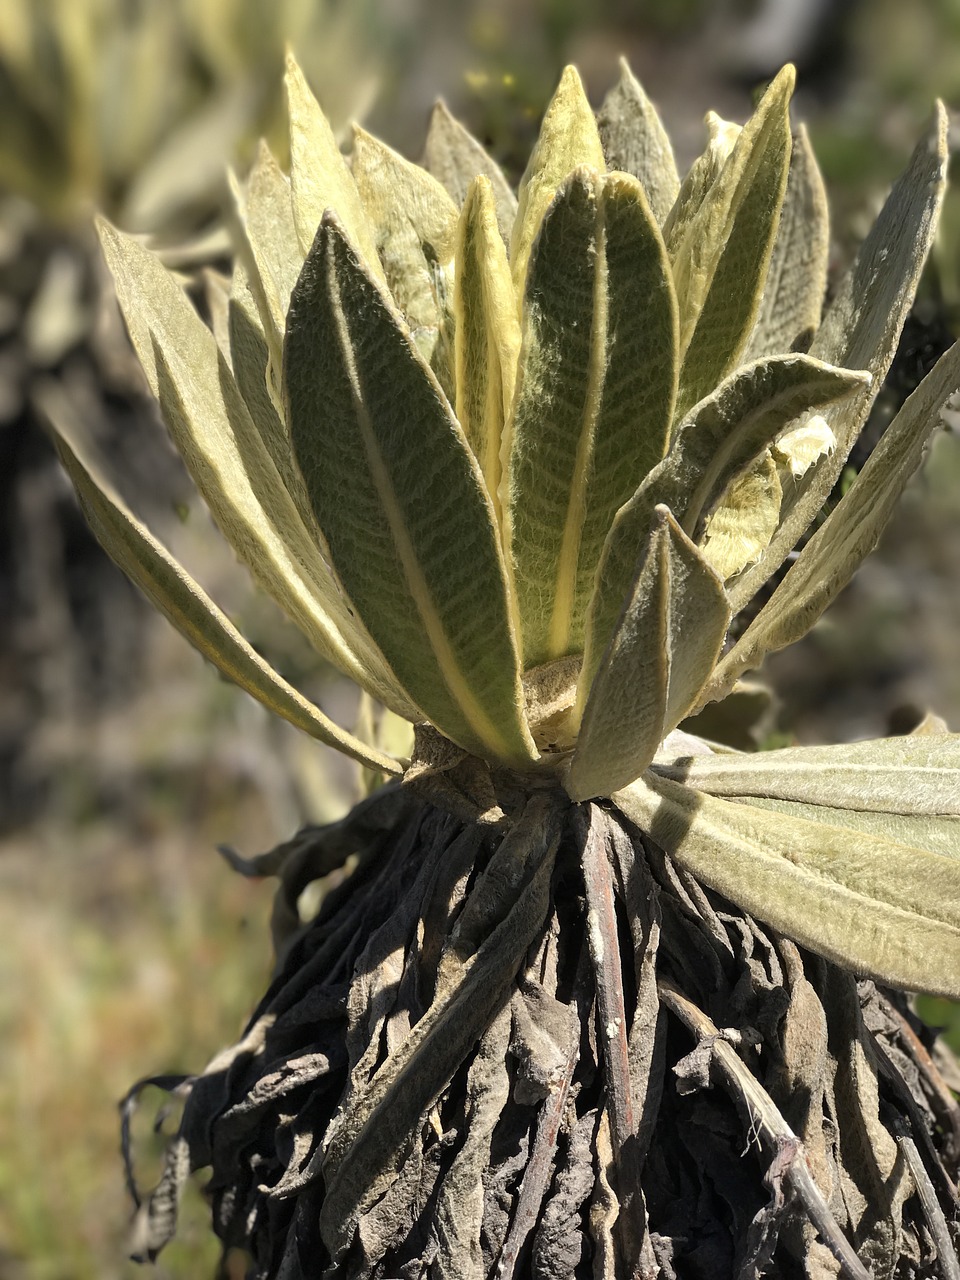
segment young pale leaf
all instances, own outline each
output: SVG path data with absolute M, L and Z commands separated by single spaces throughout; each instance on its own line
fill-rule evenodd
M 675 258 L 693 221 L 714 184 L 719 177 L 742 131 L 740 126 L 725 120 L 713 111 L 708 111 L 704 120 L 708 137 L 707 147 L 694 161 L 683 180 L 676 198 L 664 222 L 664 237 L 671 260 Z
M 334 215 L 326 214 L 292 297 L 284 354 L 286 412 L 295 451 L 335 569 L 357 611 L 410 695 L 442 733 L 473 753 L 522 766 L 534 758 L 535 749 L 523 719 L 518 660 L 508 615 L 505 577 L 491 506 L 477 465 L 437 383 L 410 340 L 400 316 L 364 266 Z
M 522 299 L 530 254 L 544 215 L 560 185 L 578 166 L 587 166 L 599 172 L 605 169 L 605 160 L 595 118 L 576 69 L 568 65 L 543 118 L 539 136 L 519 186 L 518 207 L 511 238 L 510 253 L 514 281 L 518 299 Z
M 501 451 L 505 423 L 513 401 L 520 341 L 520 328 L 506 249 L 497 227 L 493 189 L 487 177 L 479 176 L 471 183 L 460 216 L 456 252 L 457 270 L 454 295 L 455 329 L 456 415 L 479 463 L 499 522 L 500 517 Z
M 351 613 L 282 482 L 213 337 L 175 281 L 150 252 L 106 223 L 100 222 L 101 241 L 133 342 L 181 456 L 218 526 L 257 581 L 299 627 L 322 656 L 401 714 L 417 715 L 382 658 Z
M 470 185 L 480 174 L 489 180 L 496 207 L 498 227 L 504 242 L 508 244 L 517 210 L 517 199 L 499 166 L 472 135 L 452 116 L 444 103 L 438 100 L 433 110 L 426 140 L 423 164 L 425 169 L 440 182 L 458 207 L 462 208 Z
M 280 388 L 274 388 L 274 368 L 279 369 L 280 358 L 274 367 L 242 263 L 235 266 L 229 302 L 228 321 L 232 365 L 237 386 L 265 448 L 310 537 L 317 546 L 322 546 L 323 540 L 306 493 L 304 482 L 294 459 L 288 431 L 277 406 L 281 403 Z
M 566 789 L 576 801 L 612 793 L 639 776 L 652 760 L 662 740 L 687 715 L 716 661 L 731 617 L 722 583 L 664 506 L 656 508 L 650 540 L 626 605 L 589 691 L 580 686 L 579 701 L 582 719 Z
M 796 74 L 789 65 L 778 74 L 740 135 L 722 171 L 691 220 L 672 262 L 680 310 L 680 348 L 682 363 L 677 413 L 683 413 L 716 386 L 738 362 L 755 324 L 784 199 L 791 148 L 789 102 Z
M 229 337 L 229 308 L 230 282 L 218 272 L 211 268 L 203 268 L 199 277 L 203 286 L 203 296 L 209 318 L 208 322 L 215 339 L 217 346 L 227 363 L 232 369 L 232 356 Z
M 748 360 L 778 353 L 807 350 L 820 324 L 827 279 L 829 251 L 829 214 L 824 183 L 805 129 L 802 125 L 793 141 L 785 196 L 757 320 L 746 354 Z
M 232 198 L 231 221 L 239 256 L 243 264 L 267 340 L 279 388 L 279 362 L 286 314 L 290 294 L 303 260 L 295 225 L 290 185 L 265 143 L 261 141 L 255 162 L 244 188 L 230 174 L 230 186 Z
M 612 633 L 635 572 L 637 554 L 651 527 L 653 510 L 660 502 L 672 509 L 687 535 L 695 538 L 700 520 L 708 514 L 732 479 L 755 459 L 802 410 L 831 402 L 861 386 L 866 375 L 831 367 L 801 354 L 760 361 L 740 369 L 691 411 L 679 428 L 669 454 L 646 478 L 632 498 L 619 510 L 605 542 L 587 620 L 583 679 L 590 683 Z
M 788 748 L 751 754 L 697 757 L 655 766 L 655 772 L 709 794 L 734 798 L 763 797 L 848 809 L 900 814 L 960 816 L 960 734 L 912 735 L 827 746 Z
M 278 675 L 245 640 L 203 590 L 122 503 L 59 433 L 56 443 L 59 456 L 76 489 L 87 520 L 102 547 L 186 639 L 222 673 L 273 712 L 320 741 L 339 750 L 368 767 L 393 775 L 403 772 L 399 762 L 345 732 Z M 59 413 L 48 399 L 46 406 L 56 430 Z
M 300 246 L 294 214 L 290 179 L 285 175 L 266 143 L 261 139 L 254 164 L 247 178 L 245 194 L 246 200 L 247 228 L 259 261 L 269 276 L 276 293 L 281 313 L 285 317 L 290 295 L 302 264 L 303 252 Z
M 459 210 L 436 179 L 363 130 L 355 126 L 352 173 L 374 236 L 388 287 L 418 347 L 452 400 L 453 388 L 452 316 L 453 260 Z
M 778 568 L 827 500 L 891 362 L 935 232 L 946 180 L 947 124 L 945 109 L 939 105 L 932 127 L 918 145 L 908 167 L 894 187 L 825 316 L 810 351 L 813 356 L 848 367 L 869 369 L 874 382 L 824 415 L 838 443 L 834 451 L 809 472 L 798 485 L 780 527 L 761 562 L 746 573 L 730 591 L 735 612 L 742 608 Z
M 620 810 L 683 867 L 745 911 L 839 965 L 898 987 L 957 998 L 960 994 L 960 872 L 955 858 L 945 857 L 847 827 L 834 827 L 746 804 L 719 799 L 649 773 L 611 798 Z
M 245 195 L 235 175 L 229 170 L 227 176 L 230 201 L 226 213 L 236 251 L 236 260 L 243 267 L 248 291 L 256 306 L 257 326 L 262 334 L 268 353 L 267 374 L 271 376 L 274 369 L 279 370 L 281 357 L 285 312 L 281 305 L 276 283 L 254 245 L 249 230 Z
M 735 575 L 762 555 L 779 523 L 782 492 L 777 466 L 770 452 L 766 452 L 745 471 L 735 477 L 706 521 L 701 549 L 705 559 L 724 581 Z
M 677 198 L 680 184 L 671 143 L 658 114 L 631 71 L 626 59 L 620 59 L 621 76 L 619 82 L 608 94 L 597 115 L 598 128 L 608 169 L 630 173 L 640 181 L 652 213 L 659 223 L 663 224 Z
M 960 343 L 949 349 L 900 409 L 850 489 L 805 546 L 769 600 L 722 661 L 705 694 L 705 702 L 724 696 L 743 672 L 757 667 L 767 653 L 786 647 L 806 634 L 851 578 L 863 559 L 876 545 L 898 499 L 922 460 L 923 452 L 940 423 L 939 412 L 950 396 L 960 388 Z
M 293 56 L 288 53 L 285 80 L 290 130 L 291 185 L 294 216 L 302 259 L 311 246 L 323 215 L 327 209 L 335 209 L 344 228 L 372 273 L 380 279 L 383 275 L 372 229 L 369 224 L 355 183 L 330 126 Z
M 508 426 L 509 455 L 504 498 L 505 535 L 523 632 L 524 667 L 528 668 L 581 649 L 585 614 L 601 549 L 615 513 L 666 451 L 676 388 L 676 309 L 663 242 L 637 179 L 625 174 L 598 175 L 582 168 L 567 179 L 546 216 L 530 262 L 523 319 L 523 336 L 514 414 Z

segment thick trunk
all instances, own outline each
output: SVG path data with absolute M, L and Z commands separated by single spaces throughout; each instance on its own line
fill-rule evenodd
M 589 1277 L 945 1277 L 960 1277 L 952 1241 L 960 1139 L 960 1112 L 902 999 L 801 950 L 702 888 L 607 804 L 573 805 L 554 789 L 524 793 L 508 780 L 492 793 L 455 770 L 419 786 L 387 787 L 337 826 L 312 830 L 245 869 L 282 875 L 276 921 L 283 936 L 303 887 L 357 857 L 356 866 L 325 897 L 318 918 L 287 936 L 275 978 L 241 1042 L 195 1078 L 161 1082 L 187 1096 L 181 1127 L 170 1147 L 164 1180 L 138 1214 L 139 1252 L 151 1255 L 173 1234 L 178 1194 L 189 1168 L 209 1168 L 214 1226 L 225 1247 L 248 1250 L 256 1277 L 430 1278 Z

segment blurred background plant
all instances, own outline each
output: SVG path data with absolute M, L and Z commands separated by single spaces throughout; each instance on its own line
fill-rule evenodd
M 117 1152 L 115 1101 L 135 1076 L 199 1061 L 233 1037 L 269 967 L 270 886 L 240 881 L 211 852 L 219 842 L 253 853 L 289 835 L 299 823 L 344 811 L 363 781 L 221 683 L 139 598 L 92 542 L 38 425 L 37 393 L 49 377 L 61 380 L 138 509 L 253 639 L 264 636 L 305 690 L 344 719 L 343 693 L 298 645 L 298 635 L 217 550 L 203 509 L 193 509 L 123 336 L 88 230 L 92 206 L 167 248 L 204 307 L 206 271 L 226 268 L 218 223 L 224 166 L 243 168 L 258 135 L 275 136 L 283 43 L 291 41 L 326 111 L 340 124 L 364 114 L 374 132 L 415 157 L 438 93 L 516 178 L 561 65 L 577 62 L 596 101 L 616 78 L 616 56 L 624 52 L 665 118 L 684 165 L 700 150 L 706 108 L 743 120 L 754 88 L 788 59 L 799 65 L 798 117 L 806 119 L 830 189 L 837 268 L 857 241 L 938 95 L 960 106 L 960 0 L 626 0 L 323 0 L 3 0 L 0 51 L 0 617 L 0 1134 L 0 1280 L 80 1280 L 134 1275 L 123 1259 L 127 1210 Z M 767 664 L 779 710 L 763 722 L 770 742 L 846 740 L 907 727 L 913 714 L 931 707 L 960 729 L 960 670 L 954 658 L 960 627 L 960 439 L 945 434 L 903 504 L 880 550 L 810 638 Z M 875 424 L 874 433 L 956 333 L 960 316 L 960 185 L 948 198 L 940 244 Z M 190 1231 L 162 1259 L 159 1276 L 201 1276 L 214 1257 L 197 1196 Z M 960 1021 L 950 1008 L 929 1004 L 930 1016 Z

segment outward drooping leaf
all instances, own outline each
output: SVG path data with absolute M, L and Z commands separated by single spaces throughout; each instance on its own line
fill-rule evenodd
M 620 59 L 621 76 L 619 82 L 607 95 L 597 115 L 598 127 L 608 170 L 631 173 L 639 180 L 654 217 L 662 226 L 677 198 L 680 184 L 671 143 L 658 114 L 631 71 L 626 59 Z
M 539 136 L 519 186 L 517 215 L 514 222 L 510 246 L 510 258 L 518 299 L 522 299 L 529 257 L 543 217 L 559 187 L 577 167 L 584 165 L 603 173 L 605 160 L 595 118 L 576 69 L 570 65 L 565 71 L 543 118 Z
M 47 396 L 45 407 L 58 434 L 56 442 L 59 457 L 76 488 L 86 518 L 105 551 L 188 641 L 222 673 L 273 712 L 315 738 L 347 754 L 365 766 L 391 775 L 401 773 L 400 763 L 344 731 L 279 676 L 246 641 L 205 592 L 131 513 L 103 480 L 79 456 L 62 433 L 65 406 Z
M 819 327 L 826 288 L 830 241 L 828 205 L 823 180 L 805 129 L 802 125 L 793 140 L 786 190 L 758 317 L 746 354 L 748 360 L 782 352 L 807 350 Z
M 616 806 L 683 867 L 745 911 L 837 964 L 904 989 L 960 997 L 960 884 L 956 860 L 847 827 L 835 827 L 704 794 L 650 773 L 612 797 Z
M 617 510 L 666 451 L 676 389 L 676 308 L 662 239 L 637 180 L 625 174 L 598 175 L 580 168 L 564 184 L 546 216 L 530 262 L 523 319 L 523 335 L 514 414 L 509 425 L 509 457 L 504 500 L 505 537 L 523 631 L 524 667 L 528 668 L 581 649 L 584 617 L 603 541 Z
M 421 353 L 434 370 L 447 395 L 452 398 L 453 386 L 452 317 L 453 261 L 458 215 L 457 208 L 438 181 L 360 128 L 355 126 L 352 173 L 374 237 L 388 287 Z
M 444 103 L 438 100 L 432 112 L 425 147 L 423 164 L 428 173 L 438 180 L 460 209 L 464 205 L 470 185 L 480 174 L 489 180 L 497 211 L 497 221 L 503 241 L 508 244 L 517 208 L 517 199 L 499 166 L 476 139 L 452 116 Z
M 960 735 L 948 734 L 912 735 L 826 746 L 805 746 L 748 754 L 703 756 L 655 766 L 655 772 L 712 795 L 737 798 L 762 797 L 849 809 L 912 815 L 960 816 Z
M 688 415 L 677 431 L 670 453 L 646 478 L 632 498 L 619 510 L 605 542 L 587 620 L 583 679 L 591 681 L 611 635 L 635 573 L 638 548 L 643 546 L 652 523 L 654 508 L 661 503 L 671 508 L 687 535 L 697 538 L 699 521 L 708 515 L 732 479 L 759 456 L 800 411 L 846 396 L 863 383 L 865 375 L 829 366 L 798 354 L 756 362 L 737 371 Z
M 842 405 L 834 407 L 824 415 L 837 441 L 836 449 L 804 477 L 789 500 L 782 524 L 761 562 L 743 576 L 730 593 L 735 611 L 740 610 L 777 569 L 827 500 L 890 365 L 928 253 L 933 240 L 945 186 L 947 155 L 947 124 L 945 110 L 939 105 L 932 127 L 918 145 L 908 167 L 894 187 L 825 316 L 810 351 L 813 356 L 845 366 L 868 369 L 874 381 Z
M 212 335 L 200 319 L 170 273 L 142 246 L 104 222 L 100 224 L 101 241 L 132 339 L 175 442 L 216 523 L 262 587 L 302 630 L 319 653 L 380 699 L 403 714 L 413 710 L 374 645 L 348 609 L 317 547 L 287 492 Z
M 578 713 L 583 715 L 566 789 L 576 801 L 611 793 L 639 776 L 652 760 L 662 740 L 690 710 L 715 663 L 731 617 L 721 581 L 680 528 L 667 508 L 657 507 L 650 539 L 630 595 L 589 691 L 581 684 Z
M 500 517 L 501 453 L 505 425 L 513 400 L 520 341 L 520 329 L 506 248 L 497 227 L 493 188 L 486 176 L 478 176 L 470 186 L 460 215 L 456 253 L 457 269 L 454 294 L 455 328 L 456 414 L 479 464 L 499 522 Z
M 793 67 L 786 67 L 773 81 L 755 112 L 742 131 L 722 171 L 703 200 L 671 259 L 680 309 L 680 349 L 682 361 L 677 413 L 684 413 L 729 374 L 746 347 L 755 324 L 784 199 L 791 148 L 789 101 L 794 82 Z
M 290 128 L 291 183 L 293 210 L 302 259 L 310 248 L 324 213 L 328 209 L 335 209 L 346 233 L 359 251 L 369 270 L 379 279 L 383 275 L 372 230 L 367 219 L 356 185 L 328 122 L 294 58 L 288 54 L 285 80 Z
M 413 700 L 445 735 L 476 754 L 522 765 L 533 757 L 534 748 L 523 719 L 518 661 L 507 610 L 505 577 L 491 508 L 478 467 L 436 381 L 410 341 L 399 315 L 361 262 L 332 213 L 322 223 L 291 300 L 285 349 L 287 415 L 295 451 L 336 571 L 355 608 Z
M 940 423 L 939 412 L 952 394 L 960 388 L 960 348 L 955 345 L 942 356 L 934 369 L 904 403 L 850 489 L 812 537 L 773 594 L 719 666 L 706 692 L 706 699 L 722 697 L 742 673 L 758 666 L 766 654 L 783 648 L 804 636 L 852 577 L 862 560 L 876 545 L 898 499 L 922 460 L 923 452 Z
M 830 826 L 849 827 L 864 833 L 954 859 L 960 857 L 960 817 L 952 815 L 908 814 L 875 811 L 758 797 L 743 798 L 729 795 L 730 800 L 764 809 L 769 809 Z

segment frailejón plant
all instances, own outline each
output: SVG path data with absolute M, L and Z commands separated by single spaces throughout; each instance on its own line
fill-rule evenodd
M 854 975 L 904 989 L 960 996 L 960 739 L 934 722 L 907 738 L 745 754 L 694 737 L 683 722 L 813 625 L 873 546 L 960 381 L 960 353 L 951 349 L 906 402 L 843 500 L 814 527 L 887 370 L 935 229 L 945 182 L 946 123 L 940 108 L 824 313 L 829 228 L 822 182 L 804 132 L 790 130 L 791 68 L 779 73 L 743 129 L 709 115 L 709 145 L 681 182 L 662 123 L 627 68 L 595 117 L 573 68 L 563 74 L 516 196 L 489 155 L 439 106 L 418 167 L 358 128 L 346 159 L 294 62 L 287 70 L 291 168 L 288 178 L 264 146 L 246 183 L 233 183 L 236 268 L 213 333 L 203 326 L 175 280 L 139 243 L 103 223 L 100 237 L 134 344 L 176 442 L 217 524 L 254 576 L 334 666 L 417 730 L 412 760 L 396 757 L 337 726 L 269 667 L 63 435 L 59 451 L 102 544 L 184 634 L 230 678 L 291 723 L 394 780 L 344 827 L 308 835 L 257 865 L 284 873 L 285 899 L 359 850 L 362 869 L 313 925 L 294 926 L 275 982 L 240 1046 L 185 1086 L 192 1096 L 160 1190 L 144 1209 L 145 1253 L 169 1235 L 171 1193 L 190 1165 L 213 1164 L 215 1221 L 226 1245 L 245 1244 L 260 1275 L 335 1275 L 685 1274 L 756 1274 L 782 1248 L 807 1275 L 867 1275 L 849 1240 L 880 1276 L 924 1248 L 904 1224 L 908 1191 L 876 1208 L 899 1149 L 877 1118 L 877 1053 L 857 1009 Z M 780 1233 L 782 1214 L 729 1216 L 729 1250 L 704 1271 L 683 1270 L 684 1237 L 657 1197 L 666 1137 L 664 1010 L 712 1045 L 718 1029 L 702 1009 L 761 1038 L 715 1060 L 734 1086 L 750 1068 L 773 1097 L 796 1099 L 810 1045 L 834 1055 L 792 1123 L 817 1159 L 809 1189 L 794 1164 L 791 1184 L 816 1226 Z M 858 1123 L 867 1124 L 879 1181 L 867 1187 L 855 1165 L 836 1063 L 858 1054 Z M 755 990 L 762 948 L 777 958 L 766 987 L 787 993 L 772 1023 L 732 996 L 738 964 Z M 496 1134 L 522 1111 L 529 1147 L 509 1180 Z M 564 1273 L 556 1237 L 561 1209 L 575 1219 L 582 1248 Z M 785 1130 L 745 1091 L 755 1130 L 783 1144 Z M 803 1052 L 789 1037 L 809 991 L 818 1005 Z M 799 545 L 801 549 L 761 609 L 743 612 Z M 788 1063 L 773 1083 L 765 1052 Z M 694 977 L 709 952 L 714 978 Z

